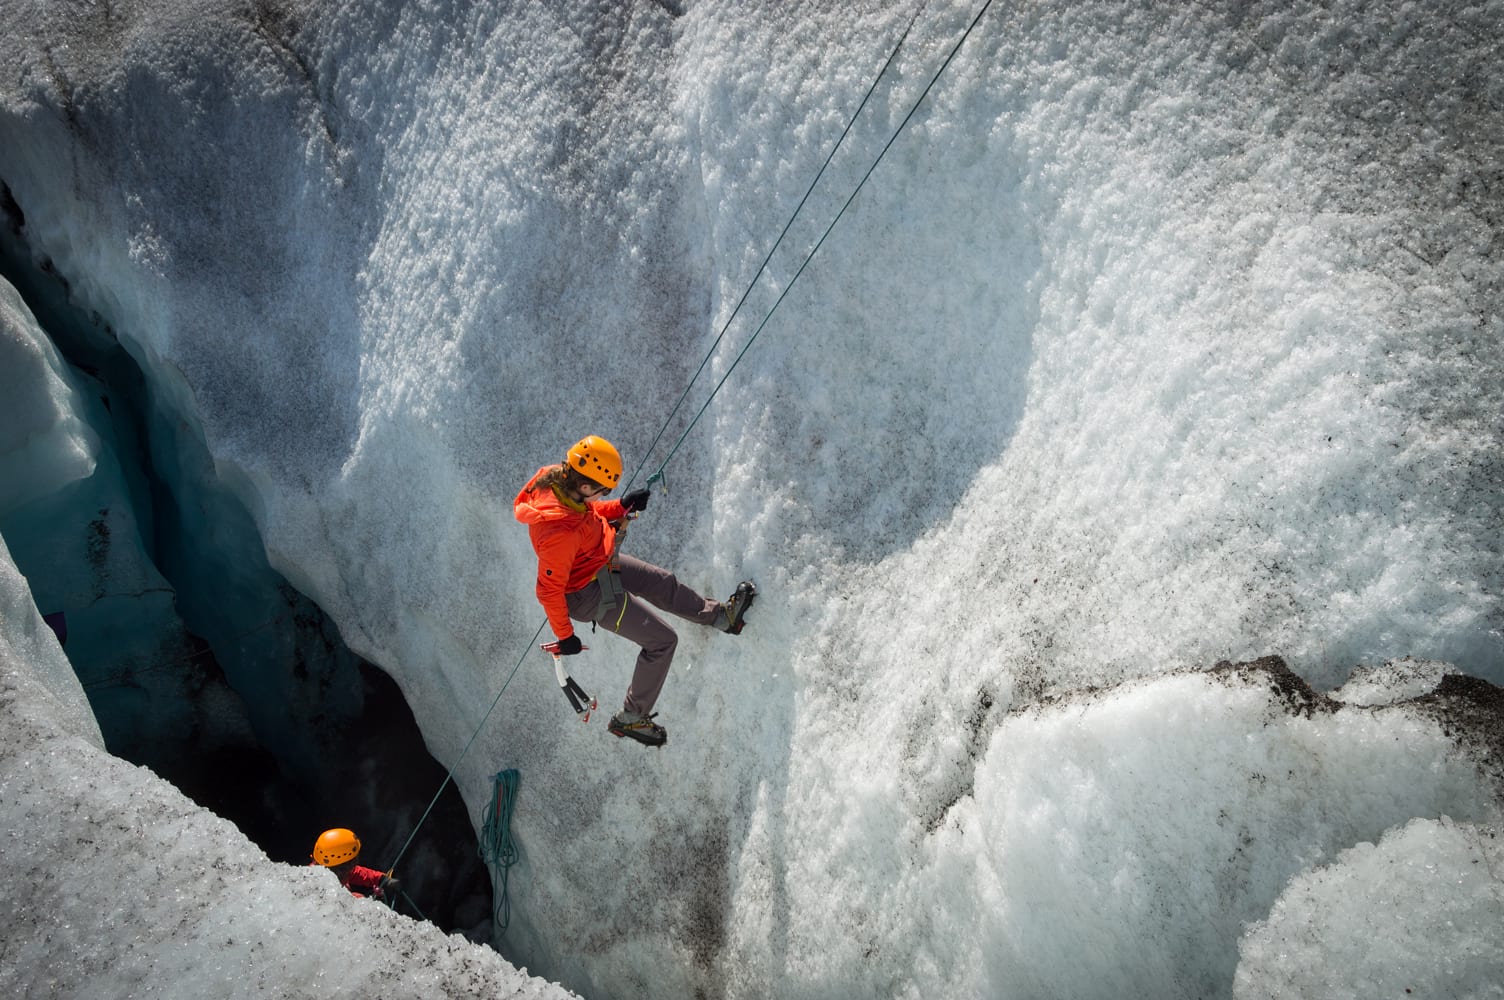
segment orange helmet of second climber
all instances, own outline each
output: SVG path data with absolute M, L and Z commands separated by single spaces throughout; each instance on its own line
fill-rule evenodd
M 591 435 L 582 439 L 570 448 L 567 455 L 567 465 L 579 474 L 608 489 L 614 489 L 620 479 L 622 471 L 622 460 L 616 448 L 603 438 Z
M 355 859 L 360 851 L 360 842 L 351 830 L 343 828 L 328 829 L 318 837 L 312 853 L 312 858 L 316 864 L 326 867 L 333 867 Z

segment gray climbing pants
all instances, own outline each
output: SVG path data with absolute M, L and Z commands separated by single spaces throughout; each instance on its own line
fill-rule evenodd
M 648 605 L 698 624 L 709 625 L 715 623 L 721 603 L 702 596 L 679 582 L 672 572 L 626 555 L 617 556 L 617 572 L 601 575 L 585 587 L 565 597 L 572 620 L 588 621 L 637 643 L 641 648 L 623 706 L 624 711 L 647 716 L 658 698 L 668 674 L 677 644 L 677 635 Z

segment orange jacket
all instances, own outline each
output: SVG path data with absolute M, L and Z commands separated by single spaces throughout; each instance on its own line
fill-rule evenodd
M 563 640 L 574 632 L 564 595 L 586 587 L 614 552 L 616 529 L 611 523 L 627 516 L 620 500 L 589 501 L 577 506 L 550 488 L 535 489 L 538 478 L 558 466 L 545 466 L 537 471 L 516 497 L 514 510 L 517 521 L 528 525 L 531 541 L 539 560 L 536 593 L 556 637 Z

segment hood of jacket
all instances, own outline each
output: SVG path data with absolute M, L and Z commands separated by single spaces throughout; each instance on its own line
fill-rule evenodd
M 514 501 L 514 514 L 517 521 L 530 525 L 575 519 L 586 513 L 585 505 L 572 506 L 568 500 L 561 497 L 552 489 L 538 489 L 536 485 L 538 479 L 556 467 L 546 466 L 539 469 L 518 494 Z

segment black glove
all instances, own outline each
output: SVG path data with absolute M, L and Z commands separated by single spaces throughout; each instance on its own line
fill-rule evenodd
M 582 646 L 581 641 L 577 635 L 571 633 L 571 636 L 557 641 L 557 650 L 560 655 L 575 655 L 581 652 Z
M 626 512 L 633 513 L 644 510 L 647 506 L 651 495 L 649 489 L 643 488 L 628 493 L 620 500 Z
M 383 899 L 396 900 L 400 888 L 400 881 L 390 876 L 383 876 L 378 886 L 378 893 Z

